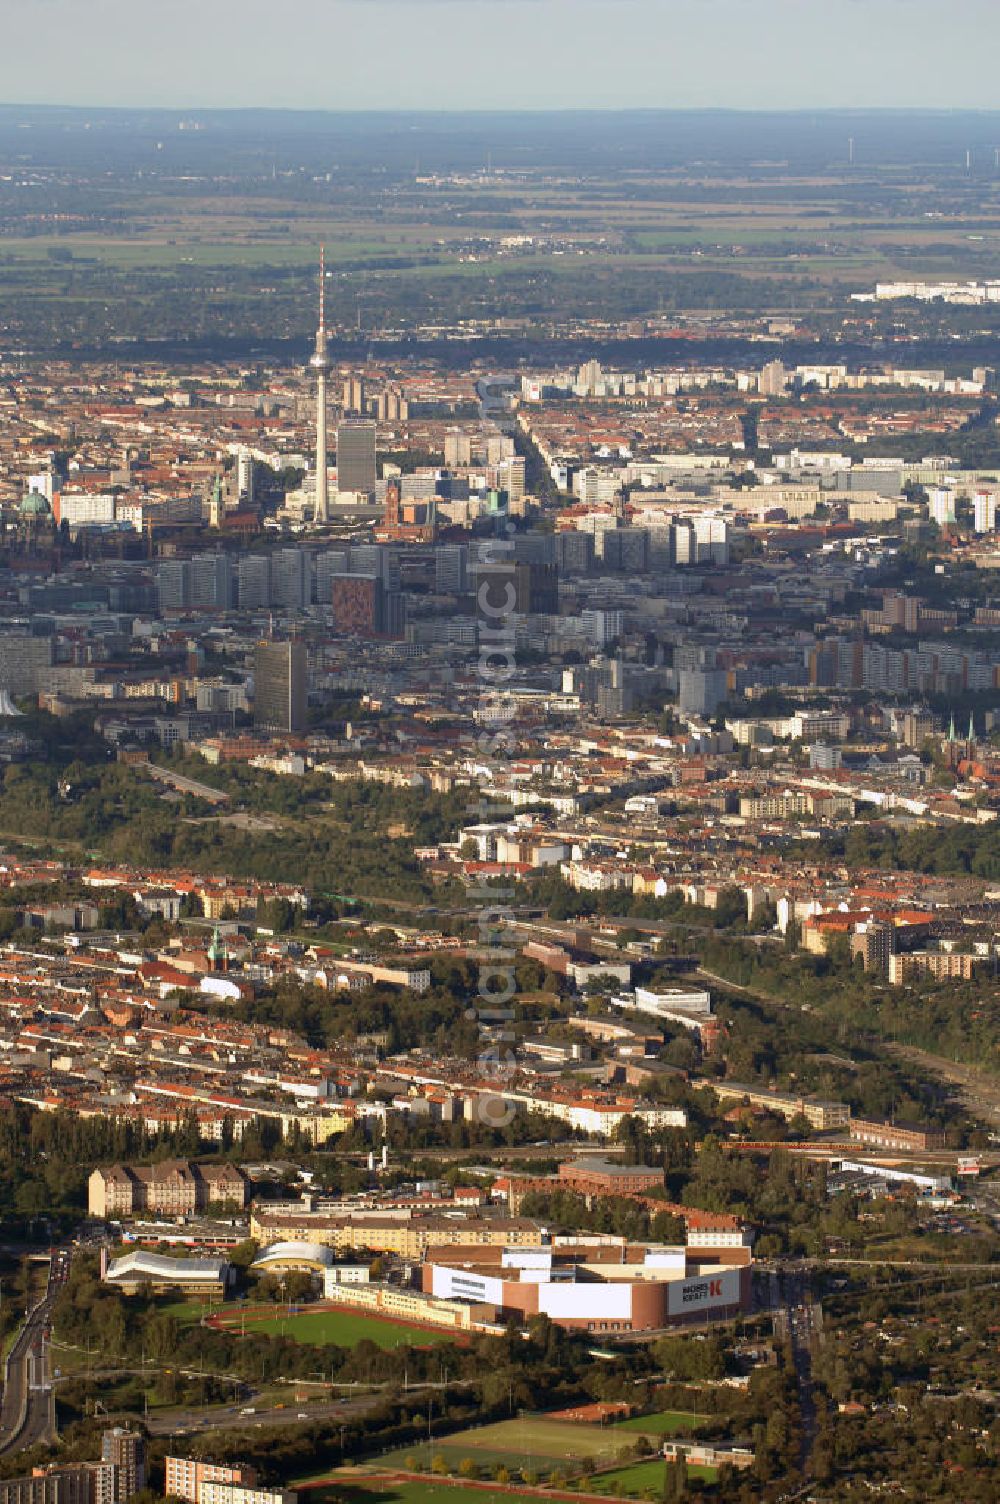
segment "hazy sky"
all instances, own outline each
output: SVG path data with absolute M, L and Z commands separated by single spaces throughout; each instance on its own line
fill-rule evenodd
M 696 106 L 776 107 L 905 106 L 996 108 L 1000 101 L 997 73 L 1000 27 L 999 0 L 720 0 L 0 0 L 0 102 L 192 106 L 298 106 L 314 108 L 393 108 Z

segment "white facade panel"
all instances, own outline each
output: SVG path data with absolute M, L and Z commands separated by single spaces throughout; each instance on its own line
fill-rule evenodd
M 539 1287 L 539 1310 L 553 1319 L 572 1319 L 594 1321 L 616 1321 L 631 1322 L 632 1298 L 631 1284 L 607 1285 L 587 1283 L 566 1283 Z
M 501 1263 L 504 1268 L 527 1270 L 535 1270 L 548 1276 L 552 1266 L 552 1251 L 548 1248 L 522 1247 L 509 1247 L 502 1250 Z
M 646 1252 L 644 1262 L 645 1268 L 684 1270 L 686 1266 L 686 1249 L 682 1246 L 660 1246 L 649 1248 Z
M 502 1306 L 504 1283 L 502 1279 L 435 1265 L 432 1276 L 432 1293 L 435 1297 Z
M 115 518 L 115 496 L 110 493 L 80 493 L 72 492 L 62 494 L 60 498 L 60 521 L 65 521 L 68 526 L 105 525 L 111 524 Z

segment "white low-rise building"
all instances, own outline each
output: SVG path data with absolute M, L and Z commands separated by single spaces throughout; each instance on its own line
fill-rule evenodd
M 630 1011 L 645 1013 L 662 1021 L 679 1023 L 688 1028 L 699 1029 L 713 1016 L 710 993 L 706 990 L 693 989 L 636 987 L 633 993 L 622 993 L 610 999 L 614 1006 Z
M 102 1282 L 117 1287 L 126 1293 L 155 1292 L 180 1289 L 224 1296 L 230 1279 L 230 1266 L 225 1260 L 176 1258 L 139 1249 L 105 1263 L 102 1272 Z

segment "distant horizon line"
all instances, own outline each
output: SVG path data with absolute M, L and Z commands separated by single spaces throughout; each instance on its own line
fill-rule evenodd
M 952 116 L 1000 117 L 1000 106 L 854 105 L 847 106 L 767 105 L 597 105 L 585 107 L 559 105 L 420 107 L 341 106 L 262 104 L 103 104 L 94 102 L 14 101 L 0 99 L 0 110 L 74 111 L 79 112 L 97 111 L 113 114 L 180 114 L 194 112 L 218 115 L 249 114 L 289 115 L 458 117 L 462 116 L 597 116 L 620 115 L 816 116 L 820 117 L 897 116 L 948 117 Z

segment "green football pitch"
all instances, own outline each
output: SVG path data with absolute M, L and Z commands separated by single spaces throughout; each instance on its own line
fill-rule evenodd
M 380 1348 L 389 1349 L 404 1345 L 420 1346 L 451 1341 L 459 1334 L 410 1325 L 343 1310 L 326 1310 L 291 1314 L 262 1315 L 256 1312 L 243 1317 L 235 1314 L 226 1316 L 225 1325 L 230 1329 L 242 1330 L 244 1325 L 247 1332 L 281 1336 L 306 1344 L 352 1347 L 364 1340 L 370 1341 Z
M 694 1412 L 665 1411 L 643 1416 L 634 1416 L 626 1420 L 615 1423 L 613 1430 L 617 1432 L 628 1432 L 644 1434 L 652 1438 L 668 1436 L 696 1431 L 704 1422 L 705 1416 L 699 1417 Z
M 502 1465 L 514 1471 L 545 1476 L 556 1470 L 576 1472 L 581 1458 L 592 1458 L 596 1466 L 607 1465 L 617 1460 L 622 1449 L 634 1444 L 635 1434 L 623 1435 L 614 1428 L 526 1414 L 518 1418 L 449 1434 L 396 1450 L 377 1460 L 374 1466 L 407 1469 L 415 1464 L 424 1472 L 435 1457 L 440 1457 L 453 1469 L 468 1458 L 484 1471 Z
M 641 1497 L 648 1491 L 652 1491 L 658 1498 L 662 1496 L 664 1481 L 665 1464 L 662 1458 L 640 1462 L 604 1473 L 589 1482 L 587 1487 L 593 1492 L 634 1497 Z M 702 1465 L 688 1464 L 686 1476 L 714 1480 L 717 1476 L 717 1469 Z

